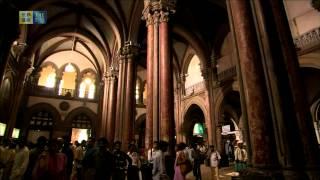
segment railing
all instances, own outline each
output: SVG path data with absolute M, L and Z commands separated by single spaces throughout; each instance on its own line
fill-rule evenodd
M 59 89 L 59 95 L 61 96 L 70 97 L 74 97 L 74 94 L 75 90 L 74 89 L 70 89 L 62 88 L 61 91 Z
M 204 81 L 202 81 L 200 82 L 195 84 L 187 88 L 186 89 L 186 96 L 192 95 L 192 94 L 203 91 L 205 89 L 205 85 Z
M 60 91 L 55 88 L 49 88 L 44 86 L 40 86 L 34 85 L 36 86 L 30 86 L 28 90 L 28 95 L 33 96 L 40 96 L 56 98 L 63 99 L 81 100 L 92 101 L 97 101 L 97 99 L 95 95 L 93 99 L 87 97 L 89 92 L 87 91 L 84 92 L 84 98 L 78 97 L 77 93 L 76 95 L 76 90 L 62 88 Z
M 298 37 L 294 39 L 294 43 L 296 47 L 299 50 L 305 50 L 312 47 L 320 44 L 320 27 L 319 27 L 305 33 Z
M 232 77 L 236 76 L 237 72 L 236 74 L 236 66 L 234 66 L 230 68 L 223 71 L 219 73 L 218 74 L 218 81 L 221 81 L 232 78 Z

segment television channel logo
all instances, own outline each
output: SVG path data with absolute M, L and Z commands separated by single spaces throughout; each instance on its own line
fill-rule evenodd
M 47 11 L 19 11 L 19 24 L 46 24 L 47 20 Z

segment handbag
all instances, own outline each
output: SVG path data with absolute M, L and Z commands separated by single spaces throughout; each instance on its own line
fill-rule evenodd
M 183 176 L 184 175 L 185 176 L 186 175 L 190 172 L 192 171 L 192 165 L 190 160 L 188 158 L 184 163 L 180 164 L 180 170 Z

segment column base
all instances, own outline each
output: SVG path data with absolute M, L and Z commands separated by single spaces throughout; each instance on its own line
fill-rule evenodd
M 279 168 L 278 170 L 276 169 L 269 169 L 251 168 L 247 168 L 247 169 L 242 172 L 241 171 L 240 178 L 242 180 L 308 180 L 310 179 L 307 174 L 303 171 L 297 170 L 284 170 Z M 320 176 L 313 176 L 315 177 L 311 179 L 319 179 Z

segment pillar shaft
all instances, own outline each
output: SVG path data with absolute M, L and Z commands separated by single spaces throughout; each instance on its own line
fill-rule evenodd
M 153 117 L 153 140 L 156 141 L 160 140 L 159 127 L 160 115 L 159 108 L 160 110 L 159 103 L 160 102 L 159 95 L 159 18 L 160 14 L 157 10 L 153 15 L 154 23 L 154 31 L 153 36 L 154 34 L 153 43 L 154 41 L 153 52 L 153 90 L 152 88 L 153 94 L 153 113 L 152 111 Z
M 173 94 L 172 65 L 171 61 L 169 40 L 168 25 L 168 18 L 169 12 L 162 12 L 161 15 L 160 25 L 159 29 L 160 43 L 160 95 L 160 130 L 161 130 L 160 134 L 161 140 L 169 142 L 173 141 L 172 137 L 174 136 L 172 131 L 173 129 L 174 118 L 173 109 Z
M 108 96 L 108 105 L 106 121 L 106 135 L 109 142 L 113 142 L 114 141 L 115 133 L 115 112 L 116 108 L 117 86 L 117 76 L 114 74 L 115 72 L 114 68 L 110 69 L 110 73 L 108 77 L 109 85 Z
M 147 25 L 147 101 L 146 110 L 147 108 L 146 119 L 146 123 L 145 140 L 145 144 L 147 149 L 150 149 L 152 144 L 153 138 L 153 87 L 153 44 L 154 32 L 153 19 L 151 15 L 147 13 L 146 17 Z
M 124 127 L 123 131 L 124 137 L 123 141 L 124 145 L 126 145 L 130 143 L 130 141 L 134 140 L 133 126 L 134 126 L 134 112 L 135 107 L 134 100 L 135 84 L 136 80 L 135 75 L 135 68 L 134 55 L 132 54 L 128 54 L 126 58 L 127 70 L 126 88 L 125 105 Z
M 251 12 L 250 2 L 246 0 L 230 0 L 230 7 L 231 13 L 234 23 L 235 37 L 237 44 L 241 72 L 243 80 L 245 99 L 247 107 L 248 121 L 250 128 L 250 137 L 252 153 L 252 163 L 254 167 L 268 167 L 276 165 L 275 150 L 274 141 L 272 133 L 272 122 L 270 121 L 267 92 L 266 91 L 265 81 L 259 52 L 257 39 Z
M 123 91 L 124 87 L 123 88 L 124 82 L 124 76 L 125 66 L 124 61 L 125 60 L 121 59 L 119 61 L 119 78 L 117 92 L 117 98 L 116 113 L 115 130 L 115 141 L 119 140 L 120 142 L 121 138 L 122 125 L 123 109 L 123 101 L 124 95 Z
M 102 137 L 106 136 L 107 122 L 108 109 L 109 102 L 108 104 L 109 92 L 109 84 L 110 82 L 107 74 L 105 74 L 104 79 L 104 84 L 103 91 L 104 89 L 102 104 L 102 111 L 101 122 L 99 123 L 97 128 L 99 136 Z
M 283 3 L 283 2 L 269 0 L 265 1 L 252 1 L 253 10 L 256 20 L 256 26 L 260 37 L 261 49 L 263 50 L 264 66 L 266 74 L 270 99 L 272 106 L 272 114 L 275 122 L 274 125 L 276 127 L 275 134 L 277 143 L 278 157 L 282 166 L 286 169 L 301 169 L 305 168 L 310 179 L 319 179 L 320 174 L 318 170 L 320 165 L 319 154 L 315 133 L 313 127 L 308 104 L 305 97 L 305 92 L 302 85 L 299 72 L 299 64 L 296 52 Z

